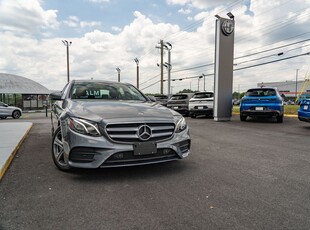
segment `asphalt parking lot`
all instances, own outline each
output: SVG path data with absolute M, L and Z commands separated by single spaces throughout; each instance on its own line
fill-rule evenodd
M 192 139 L 192 147 L 190 157 L 181 161 L 155 165 L 114 169 L 78 170 L 68 173 L 57 170 L 52 161 L 51 152 L 50 118 L 46 118 L 44 113 L 26 114 L 18 121 L 33 121 L 33 126 L 3 178 L 0 183 L 0 229 L 310 229 L 310 144 L 309 140 L 310 124 L 298 121 L 297 118 L 285 118 L 283 125 L 271 120 L 252 120 L 240 123 L 238 116 L 234 116 L 230 122 L 216 122 L 209 118 L 187 119 Z M 0 122 L 16 122 L 12 118 Z

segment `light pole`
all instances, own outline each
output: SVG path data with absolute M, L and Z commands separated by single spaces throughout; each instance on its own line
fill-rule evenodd
M 205 76 L 207 75 L 203 74 L 202 75 L 203 79 L 204 77 L 204 93 L 206 91 L 205 86 Z
M 204 76 L 199 76 L 198 79 L 198 93 L 199 91 L 199 80 Z
M 70 80 L 69 71 L 69 45 L 70 47 L 72 43 L 71 41 L 63 40 L 62 39 L 63 44 L 66 46 L 67 56 L 67 82 L 71 81 Z
M 137 68 L 137 87 L 139 90 L 139 62 L 138 58 L 135 58 L 134 61 L 136 62 Z
M 298 88 L 297 90 L 298 78 L 298 73 L 299 69 L 296 69 L 296 78 L 295 91 L 295 101 L 297 101 L 297 92 Z
M 120 72 L 121 72 L 120 68 L 117 67 L 116 69 L 118 73 L 118 82 L 120 82 Z

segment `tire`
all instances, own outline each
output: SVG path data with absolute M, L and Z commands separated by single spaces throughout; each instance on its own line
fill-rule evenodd
M 14 110 L 12 114 L 13 119 L 19 119 L 21 115 L 21 112 L 17 110 Z
M 1 116 L 0 119 L 6 119 L 8 117 L 4 116 Z
M 276 117 L 277 121 L 277 123 L 283 123 L 283 115 L 280 115 Z
M 248 116 L 240 115 L 240 120 L 242 121 L 246 121 L 247 117 Z
M 66 159 L 64 157 L 64 152 L 62 140 L 61 128 L 59 126 L 53 136 L 52 143 L 52 157 L 54 162 L 58 169 L 62 170 L 63 171 L 69 171 L 71 168 L 68 163 Z
M 196 118 L 196 115 L 192 114 L 189 116 L 192 118 Z

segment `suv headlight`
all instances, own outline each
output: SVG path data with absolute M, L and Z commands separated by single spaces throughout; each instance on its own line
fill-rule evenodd
M 86 135 L 95 136 L 101 136 L 101 134 L 98 128 L 98 125 L 94 122 L 78 118 L 74 118 L 70 117 L 72 118 L 68 118 L 68 125 L 70 129 L 78 133 Z
M 176 134 L 177 133 L 181 132 L 185 130 L 187 126 L 186 121 L 184 117 L 181 117 L 177 123 L 175 130 Z

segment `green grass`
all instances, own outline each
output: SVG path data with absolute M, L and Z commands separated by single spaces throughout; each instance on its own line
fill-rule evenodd
M 288 115 L 297 115 L 298 113 L 299 105 L 285 105 L 284 108 L 284 113 Z M 239 106 L 233 106 L 233 113 L 239 113 Z

